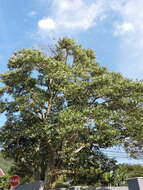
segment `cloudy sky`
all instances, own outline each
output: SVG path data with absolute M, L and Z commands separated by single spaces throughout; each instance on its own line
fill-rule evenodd
M 12 55 L 12 52 L 20 48 L 27 47 L 38 47 L 46 49 L 47 45 L 55 42 L 59 37 L 68 36 L 73 38 L 85 47 L 91 48 L 95 50 L 98 62 L 100 62 L 111 70 L 113 71 L 122 72 L 124 76 L 136 79 L 143 79 L 143 65 L 142 61 L 143 43 L 143 0 L 0 0 L 0 67 L 0 72 L 6 71 L 6 68 L 8 57 Z

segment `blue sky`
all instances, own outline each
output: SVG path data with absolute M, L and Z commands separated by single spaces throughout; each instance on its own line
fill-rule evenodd
M 68 36 L 73 38 L 85 47 L 94 49 L 96 53 L 97 61 L 108 68 L 113 71 L 121 72 L 124 76 L 135 79 L 143 79 L 143 65 L 142 61 L 143 43 L 143 0 L 0 0 L 0 73 L 1 73 L 7 70 L 7 63 L 9 56 L 11 56 L 14 51 L 21 48 L 37 47 L 42 48 L 47 47 L 47 44 L 53 44 L 59 37 Z
M 142 10 L 143 4 L 143 0 L 19 0 L 0 0 L 0 54 L 0 72 L 6 71 L 7 60 L 14 50 L 25 47 L 45 47 L 53 42 L 60 37 L 67 36 L 72 37 L 75 39 L 85 47 L 91 48 L 96 51 L 97 59 L 100 62 L 111 70 L 123 73 L 125 76 L 136 79 L 142 79 L 143 70 L 142 63 L 143 37 L 143 14 Z

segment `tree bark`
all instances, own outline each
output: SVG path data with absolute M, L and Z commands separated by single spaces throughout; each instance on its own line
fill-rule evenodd
M 44 184 L 44 190 L 53 190 L 55 188 L 56 182 L 58 178 L 58 174 L 54 171 L 56 170 L 49 170 L 49 168 L 46 172 Z

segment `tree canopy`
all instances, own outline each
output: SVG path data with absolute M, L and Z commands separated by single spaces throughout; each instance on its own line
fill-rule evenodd
M 33 49 L 23 49 L 18 51 L 9 59 L 8 66 L 8 71 L 0 75 L 3 85 L 0 89 L 0 111 L 6 115 L 6 121 L 1 130 L 1 134 L 0 138 L 5 156 L 12 158 L 19 167 L 23 165 L 32 176 L 33 174 L 35 179 L 41 179 L 45 180 L 45 189 L 52 188 L 59 175 L 73 173 L 82 168 L 95 167 L 96 169 L 105 167 L 108 171 L 114 165 L 112 160 L 108 159 L 101 151 L 100 148 L 104 148 L 123 143 L 128 151 L 136 149 L 131 149 L 130 142 L 134 145 L 137 141 L 135 135 L 137 131 L 141 131 L 143 127 L 142 117 L 143 109 L 143 83 L 140 81 L 135 81 L 125 78 L 119 73 L 111 72 L 97 62 L 95 54 L 93 50 L 84 48 L 80 45 L 76 44 L 74 40 L 68 38 L 64 38 L 59 40 L 55 47 L 49 55 L 39 50 Z

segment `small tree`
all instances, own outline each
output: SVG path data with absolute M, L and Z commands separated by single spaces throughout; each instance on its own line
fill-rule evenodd
M 105 157 L 100 157 L 101 153 L 100 148 L 105 148 L 122 143 L 128 140 L 131 133 L 129 132 L 136 120 L 142 114 L 142 92 L 143 86 L 141 82 L 137 82 L 124 78 L 118 73 L 110 72 L 96 61 L 94 52 L 90 49 L 85 49 L 75 43 L 72 39 L 66 38 L 59 40 L 54 50 L 54 54 L 49 56 L 38 50 L 30 49 L 23 49 L 17 52 L 9 59 L 8 68 L 8 72 L 1 74 L 1 81 L 3 85 L 0 90 L 1 97 L 0 106 L 1 113 L 5 113 L 6 117 L 6 121 L 1 130 L 1 140 L 5 155 L 13 159 L 18 164 L 30 169 L 35 179 L 41 179 L 45 180 L 45 189 L 52 189 L 59 175 L 73 173 L 80 168 L 90 165 L 99 169 Z M 136 125 L 140 129 L 140 120 Z
M 0 189 L 3 190 L 9 190 L 10 188 L 10 176 L 8 175 L 4 175 L 6 176 L 0 177 Z

